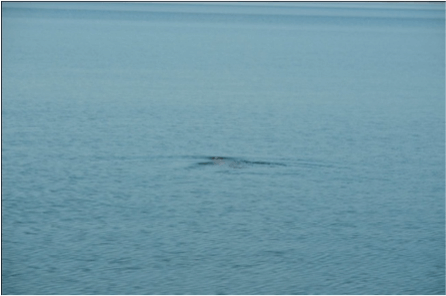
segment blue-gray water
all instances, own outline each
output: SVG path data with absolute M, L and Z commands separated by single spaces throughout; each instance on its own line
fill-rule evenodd
M 441 3 L 9 3 L 2 2 L 2 293 L 6 294 L 445 294 L 445 4 Z

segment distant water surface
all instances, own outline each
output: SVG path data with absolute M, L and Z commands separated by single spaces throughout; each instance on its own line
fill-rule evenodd
M 108 3 L 2 2 L 2 293 L 9 294 L 445 294 L 445 3 Z

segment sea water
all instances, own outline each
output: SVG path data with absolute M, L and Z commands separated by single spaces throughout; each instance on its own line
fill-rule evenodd
M 2 3 L 2 294 L 445 294 L 445 3 L 21 3 Z

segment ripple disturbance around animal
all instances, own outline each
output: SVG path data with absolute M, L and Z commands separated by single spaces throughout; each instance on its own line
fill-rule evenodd
M 258 161 L 252 161 L 244 159 L 238 158 L 229 157 L 213 156 L 204 157 L 206 161 L 196 163 L 201 166 L 228 166 L 232 168 L 244 168 L 250 166 L 287 166 L 283 163 L 278 162 Z

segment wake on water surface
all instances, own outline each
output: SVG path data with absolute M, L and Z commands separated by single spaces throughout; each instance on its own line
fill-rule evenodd
M 244 168 L 248 166 L 286 166 L 286 164 L 278 162 L 260 161 L 252 161 L 240 158 L 229 157 L 215 156 L 208 156 L 204 157 L 206 161 L 196 163 L 201 166 L 211 165 L 215 165 L 219 166 L 226 165 L 233 168 Z
M 233 170 L 234 169 L 253 169 L 258 168 L 269 169 L 286 169 L 288 173 L 296 173 L 303 170 L 318 171 L 325 170 L 346 171 L 357 171 L 354 166 L 333 162 L 326 162 L 314 159 L 307 159 L 285 158 L 275 159 L 246 157 L 212 156 L 201 156 L 197 155 L 193 156 L 192 155 L 180 157 L 188 160 L 189 165 L 187 167 L 190 169 L 196 169 L 209 167 Z M 194 162 L 190 163 L 191 158 Z

